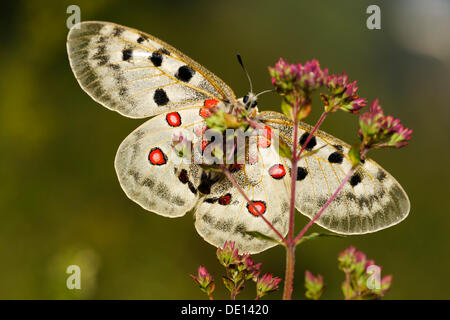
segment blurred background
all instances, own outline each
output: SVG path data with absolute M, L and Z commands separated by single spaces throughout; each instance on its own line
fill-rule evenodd
M 136 28 L 154 35 L 175 46 L 222 78 L 241 96 L 248 92 L 248 83 L 235 57 L 237 51 L 243 56 L 257 92 L 271 87 L 267 69 L 281 56 L 291 62 L 301 62 L 316 58 L 333 73 L 345 71 L 360 84 L 360 95 L 369 99 L 379 98 L 387 113 L 401 118 L 404 124 L 415 130 L 409 146 L 403 149 L 372 152 L 371 156 L 396 177 L 411 198 L 410 216 L 399 225 L 373 234 L 340 238 L 324 238 L 306 243 L 297 249 L 297 259 L 294 298 L 304 299 L 304 270 L 308 269 L 325 277 L 327 288 L 323 299 L 342 299 L 340 286 L 345 276 L 337 269 L 337 255 L 352 243 L 383 267 L 383 274 L 393 274 L 393 287 L 385 299 L 450 299 L 450 214 L 447 201 L 449 193 L 450 57 L 450 0 L 409 1 L 270 1 L 87 1 L 10 1 L 3 4 L 1 12 L 0 91 L 0 299 L 205 299 L 190 277 L 201 263 L 219 278 L 222 271 L 215 257 L 215 248 L 203 241 L 194 228 L 192 215 L 170 220 L 147 212 L 126 197 L 117 180 L 113 164 L 116 151 L 121 141 L 144 121 L 125 118 L 98 105 L 78 85 L 69 66 L 66 50 L 66 8 L 73 3 L 81 7 L 81 20 L 105 20 Z M 337 112 L 321 128 L 350 143 L 357 142 L 357 117 Z M 254 257 L 263 263 L 263 270 L 284 277 L 284 249 L 276 247 Z M 80 265 L 82 272 L 82 290 L 67 290 L 65 269 L 72 264 Z M 376 3 L 381 9 L 381 30 L 368 30 L 366 7 Z M 265 94 L 259 101 L 260 110 L 279 110 L 280 100 L 276 94 Z M 317 102 L 308 122 L 314 123 L 323 108 Z M 241 298 L 254 298 L 254 287 L 248 286 Z M 219 282 L 217 298 L 227 298 L 223 286 Z M 303 226 L 308 220 L 297 215 L 297 228 Z M 281 291 L 268 297 L 281 298 Z

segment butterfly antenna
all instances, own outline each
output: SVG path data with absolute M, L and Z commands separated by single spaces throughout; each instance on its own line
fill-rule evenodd
M 237 58 L 239 63 L 243 69 L 248 79 L 250 87 L 250 92 L 253 92 L 253 87 L 251 79 L 244 65 L 240 54 L 237 54 Z
M 265 90 L 257 94 L 256 97 L 260 96 L 261 95 L 266 93 L 275 91 L 275 89 L 267 89 L 269 90 Z

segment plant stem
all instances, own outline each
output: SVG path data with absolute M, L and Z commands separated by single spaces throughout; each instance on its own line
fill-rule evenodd
M 244 198 L 251 207 L 258 213 L 258 217 L 261 217 L 266 224 L 271 228 L 280 239 L 281 241 L 287 245 L 287 241 L 286 240 L 276 228 L 263 216 L 258 209 L 248 197 L 244 191 L 237 182 L 231 173 L 228 169 L 224 164 L 220 164 L 220 168 L 225 175 L 228 179 Z
M 356 170 L 357 166 L 353 166 L 348 172 L 344 179 L 342 180 L 340 185 L 329 199 L 313 218 L 310 221 L 301 231 L 296 237 L 294 241 L 296 244 L 300 240 L 307 231 L 322 214 L 336 197 Z M 363 159 L 368 150 L 369 149 L 364 149 L 361 153 L 361 159 Z
M 236 299 L 236 295 L 237 295 L 240 289 L 244 283 L 244 281 L 243 279 L 237 287 L 236 288 L 236 284 L 235 287 L 231 295 L 231 300 L 235 300 Z
M 295 266 L 295 246 L 293 246 L 293 238 L 295 218 L 295 198 L 297 175 L 297 167 L 298 159 L 297 155 L 298 133 L 298 111 L 300 104 L 298 96 L 296 96 L 292 111 L 292 116 L 294 124 L 293 131 L 293 140 L 291 166 L 291 191 L 290 200 L 289 223 L 286 251 L 286 265 L 283 298 L 285 300 L 290 300 L 292 295 Z
M 349 300 L 351 298 L 350 295 L 350 272 L 346 271 L 348 272 L 345 272 L 346 278 L 346 295 L 345 300 Z
M 298 137 L 298 111 L 301 106 L 300 100 L 296 96 L 295 102 L 292 109 L 292 113 L 294 125 L 293 130 L 292 162 L 291 177 L 291 193 L 290 202 L 289 225 L 288 237 L 286 249 L 286 262 L 285 281 L 283 299 L 290 300 L 292 296 L 294 275 L 295 271 L 295 246 L 296 242 L 293 238 L 295 217 L 295 199 L 298 162 L 302 153 L 315 133 L 321 125 L 328 114 L 327 112 L 323 112 L 313 129 L 301 147 L 301 148 L 297 155 Z
M 286 247 L 286 263 L 285 280 L 283 296 L 283 300 L 291 300 L 293 289 L 293 284 L 295 265 L 295 245 L 289 244 Z

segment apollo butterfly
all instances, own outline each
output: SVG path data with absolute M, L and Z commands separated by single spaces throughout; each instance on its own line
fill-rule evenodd
M 274 135 L 291 147 L 293 130 L 292 122 L 283 115 L 275 112 L 258 112 L 256 97 L 253 93 L 238 99 L 228 85 L 212 73 L 173 47 L 152 36 L 137 30 L 107 22 L 82 22 L 71 29 L 68 35 L 67 46 L 70 65 L 81 87 L 98 103 L 127 117 L 134 118 L 154 117 L 143 124 L 128 136 L 120 145 L 115 160 L 115 166 L 120 184 L 127 196 L 147 210 L 168 217 L 179 217 L 193 209 L 195 213 L 195 228 L 204 239 L 215 246 L 221 246 L 227 240 L 234 241 L 241 251 L 252 253 L 259 252 L 276 245 L 249 235 L 246 231 L 255 231 L 275 237 L 274 233 L 258 215 L 263 214 L 284 236 L 287 232 L 289 203 L 288 195 L 291 166 L 289 159 L 280 157 L 272 140 Z M 410 205 L 408 198 L 399 183 L 375 162 L 367 159 L 316 223 L 323 227 L 340 234 L 359 234 L 377 231 L 398 223 L 408 215 Z M 246 108 L 252 120 L 262 125 L 265 133 L 258 140 L 256 152 L 249 163 L 232 165 L 230 170 L 238 183 L 258 208 L 257 213 L 220 172 L 205 170 L 201 164 L 177 162 L 180 152 L 173 147 L 174 136 L 181 142 L 188 133 L 201 150 L 209 147 L 202 137 L 206 129 L 205 121 L 210 117 L 214 108 L 231 114 L 237 108 Z M 305 148 L 310 154 L 299 161 L 295 207 L 303 214 L 311 218 L 322 206 L 336 189 L 351 166 L 348 156 L 349 145 L 322 131 L 318 131 Z M 311 128 L 308 124 L 300 123 L 300 143 L 305 142 Z

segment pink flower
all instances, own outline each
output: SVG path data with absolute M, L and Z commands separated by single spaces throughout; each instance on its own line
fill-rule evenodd
M 356 81 L 349 83 L 348 80 L 348 76 L 343 73 L 340 75 L 329 75 L 327 78 L 326 84 L 328 88 L 331 93 L 331 95 L 322 94 L 321 97 L 325 104 L 325 110 L 328 112 L 334 112 L 340 109 L 341 110 L 347 112 L 354 113 L 358 113 L 360 109 L 366 105 L 366 99 L 360 98 L 357 94 L 358 88 L 356 85 Z
M 269 71 L 272 83 L 275 87 L 277 91 L 283 94 L 291 94 L 295 91 L 301 91 L 305 93 L 309 93 L 318 88 L 325 85 L 328 74 L 328 70 L 326 69 L 322 70 L 318 61 L 314 59 L 310 61 L 308 61 L 303 65 L 300 63 L 296 65 L 287 63 L 281 57 L 274 67 L 269 67 Z
M 321 296 L 324 290 L 324 286 L 323 277 L 320 275 L 314 276 L 309 270 L 305 270 L 305 284 L 306 292 L 305 294 L 307 298 L 315 300 L 318 300 Z
M 202 266 L 199 266 L 197 272 L 197 276 L 191 275 L 190 275 L 193 280 L 199 285 L 200 289 L 204 292 L 210 297 L 213 292 L 215 288 L 215 286 L 213 278 L 208 272 L 206 268 Z
M 359 120 L 360 128 L 358 133 L 363 143 L 366 147 L 373 148 L 393 147 L 398 148 L 405 146 L 411 138 L 412 130 L 404 127 L 401 123 L 400 120 L 391 116 L 385 116 L 382 108 L 379 104 L 378 98 L 372 102 L 372 104 L 368 112 L 366 112 L 361 115 Z
M 392 275 L 387 275 L 381 279 L 381 285 L 380 283 L 381 289 L 381 296 L 383 296 L 389 291 L 392 284 Z
M 236 248 L 235 250 L 235 243 L 231 241 L 230 242 L 226 241 L 223 248 L 218 247 L 217 252 L 217 257 L 219 261 L 223 266 L 227 267 L 232 264 L 236 264 L 240 261 L 241 257 L 239 255 L 239 250 Z
M 257 279 L 260 273 L 260 270 L 262 263 L 259 263 L 255 264 L 253 260 L 249 257 L 249 256 L 245 258 L 244 262 L 245 268 L 247 272 L 247 280 L 252 279 L 253 281 L 257 281 Z
M 258 280 L 256 284 L 257 294 L 257 298 L 259 298 L 270 292 L 274 291 L 279 288 L 278 287 L 278 286 L 282 279 L 277 277 L 273 277 L 272 273 L 267 273 L 258 279 Z

